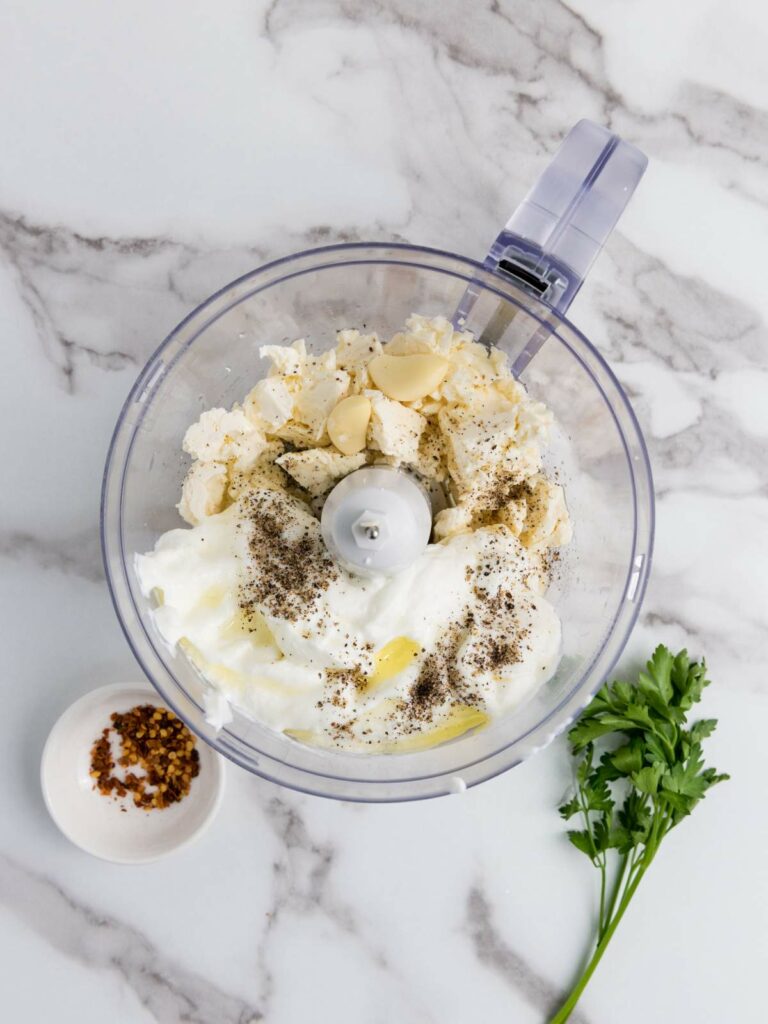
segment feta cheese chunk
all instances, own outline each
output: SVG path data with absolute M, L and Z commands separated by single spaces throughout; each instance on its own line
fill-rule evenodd
M 306 345 L 304 339 L 297 339 L 290 346 L 278 345 L 269 345 L 261 346 L 259 350 L 260 357 L 268 359 L 272 362 L 271 373 L 289 376 L 297 376 L 303 373 L 307 358 Z
M 405 355 L 425 353 L 432 353 L 444 356 L 450 356 L 454 348 L 461 343 L 472 340 L 472 335 L 466 332 L 455 331 L 449 320 L 442 316 L 429 317 L 413 314 L 406 322 L 406 330 L 394 335 L 385 347 L 386 354 Z
M 440 389 L 440 397 L 446 402 L 465 405 L 480 404 L 485 390 L 511 377 L 509 370 L 503 361 L 503 353 L 491 352 L 483 345 L 475 342 L 469 342 L 454 349 L 451 355 L 453 370 Z M 502 361 L 497 358 L 500 353 Z
M 204 463 L 199 461 L 194 463 L 188 472 L 182 487 L 181 499 L 177 506 L 179 513 L 186 522 L 194 526 L 206 518 L 219 512 L 223 503 L 227 482 L 227 468 L 225 464 L 217 462 Z
M 279 376 L 270 376 L 259 381 L 247 396 L 244 403 L 244 410 L 247 416 L 258 426 L 266 427 L 269 432 L 273 432 L 284 425 L 292 416 L 294 399 L 283 378 Z
M 526 500 L 527 509 L 525 518 L 519 535 L 521 543 L 530 550 L 542 550 L 567 544 L 572 539 L 572 528 L 562 487 L 552 483 L 542 475 L 538 475 L 529 481 L 530 492 Z
M 281 427 L 275 430 L 275 435 L 282 440 L 288 442 L 298 448 L 306 449 L 318 447 L 319 443 L 325 445 L 327 439 L 323 436 L 319 439 L 317 438 L 314 430 L 304 424 L 296 422 L 292 419 Z
M 441 484 L 447 480 L 448 472 L 445 455 L 445 448 L 442 437 L 434 420 L 428 422 L 420 437 L 417 459 L 411 464 L 423 477 Z
M 203 462 L 233 462 L 236 469 L 247 470 L 253 465 L 266 446 L 267 442 L 263 432 L 252 423 L 241 409 L 235 409 L 230 412 L 221 408 L 215 408 L 202 413 L 197 422 L 188 428 L 183 441 L 183 450 Z
M 283 441 L 270 441 L 253 466 L 247 471 L 230 470 L 227 496 L 231 501 L 235 501 L 255 488 L 269 489 L 281 491 L 285 489 L 287 481 L 286 474 L 276 463 L 277 458 L 285 452 L 286 446 Z
M 308 427 L 316 442 L 325 436 L 327 420 L 334 407 L 349 393 L 350 377 L 347 371 L 321 368 L 317 372 L 308 374 L 307 379 L 295 397 L 294 408 L 294 418 Z
M 538 471 L 540 464 L 540 450 L 537 442 L 544 434 L 550 421 L 545 415 L 538 419 L 526 411 L 521 415 L 521 406 L 511 403 L 499 396 L 494 399 L 490 396 L 483 406 L 447 406 L 438 413 L 438 420 L 445 444 L 449 471 L 459 494 L 464 494 L 492 475 L 496 467 L 503 462 L 507 476 L 517 475 L 521 480 Z
M 296 482 L 314 497 L 322 496 L 339 480 L 353 471 L 362 467 L 366 462 L 366 454 L 344 455 L 330 448 L 316 448 L 302 451 L 287 452 L 276 459 L 276 464 L 286 471 Z
M 479 488 L 466 496 L 455 506 L 440 511 L 434 519 L 434 537 L 439 541 L 467 531 L 490 525 L 504 526 L 531 552 L 542 552 L 549 548 L 565 545 L 572 539 L 572 528 L 562 487 L 552 483 L 542 474 L 537 474 L 510 487 L 506 466 L 499 467 L 497 480 L 485 485 L 485 493 Z
M 433 529 L 435 541 L 440 541 L 467 531 L 471 529 L 472 516 L 470 510 L 461 506 L 445 508 L 435 516 Z
M 369 361 L 382 353 L 382 346 L 375 334 L 361 334 L 358 330 L 348 329 L 337 332 L 336 365 L 341 369 L 351 372 L 357 372 L 366 365 Z
M 365 396 L 371 400 L 371 416 L 368 432 L 369 445 L 387 455 L 393 456 L 405 463 L 414 463 L 418 460 L 420 439 L 427 424 L 426 419 L 419 413 L 401 404 L 386 397 L 377 390 L 365 391 Z

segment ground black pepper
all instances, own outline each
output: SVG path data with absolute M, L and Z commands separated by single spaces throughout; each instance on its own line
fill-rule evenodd
M 257 610 L 291 621 L 304 617 L 331 583 L 339 577 L 339 569 L 324 545 L 317 521 L 299 517 L 295 498 L 277 491 L 260 488 L 243 501 L 243 512 L 249 535 L 248 543 L 252 561 L 240 588 L 239 603 L 246 620 Z

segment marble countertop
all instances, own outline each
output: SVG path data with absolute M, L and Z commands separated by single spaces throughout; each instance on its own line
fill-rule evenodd
M 669 838 L 573 1019 L 594 1024 L 695 1021 L 699 1024 L 746 1024 L 763 1020 L 768 938 L 768 817 L 763 780 L 768 703 L 764 663 L 768 593 L 766 242 L 768 238 L 768 14 L 757 1 L 680 0 L 460 3 L 456 0 L 151 0 L 125 2 L 14 0 L 5 6 L 0 56 L 5 101 L 0 108 L 0 312 L 6 371 L 0 383 L 4 478 L 0 543 L 4 647 L 0 761 L 0 927 L 3 1018 L 10 1021 L 231 1024 L 332 1021 L 336 1024 L 539 1024 L 582 963 L 595 917 L 595 871 L 566 844 L 555 808 L 569 781 L 569 761 L 562 740 L 506 775 L 465 794 L 417 805 L 359 807 L 300 796 L 231 769 L 218 824 L 190 849 L 153 865 L 128 870 L 88 858 L 60 836 L 44 810 L 37 779 L 41 746 L 54 719 L 74 698 L 96 685 L 139 676 L 109 603 L 97 545 L 98 497 L 105 450 L 120 406 L 144 359 L 178 320 L 212 290 L 266 260 L 314 244 L 360 239 L 403 239 L 480 256 L 572 122 L 584 116 L 606 123 L 651 155 L 649 173 L 570 313 L 606 355 L 631 396 L 649 440 L 658 493 L 658 543 L 648 600 L 622 663 L 633 667 L 659 641 L 706 654 L 714 681 L 704 706 L 721 724 L 709 747 L 712 762 L 733 775 Z

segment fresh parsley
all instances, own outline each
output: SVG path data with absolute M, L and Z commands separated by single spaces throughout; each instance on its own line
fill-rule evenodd
M 567 832 L 572 845 L 586 855 L 601 874 L 598 929 L 593 956 L 551 1024 L 561 1024 L 569 1018 L 666 834 L 692 812 L 710 787 L 730 777 L 704 765 L 701 742 L 715 730 L 716 720 L 704 719 L 688 725 L 687 716 L 709 682 L 704 661 L 692 662 L 684 649 L 674 657 L 665 646 L 658 646 L 635 683 L 617 682 L 603 686 L 568 733 L 572 753 L 577 757 L 575 794 L 559 810 L 565 820 L 580 818 L 583 828 Z M 609 861 L 619 858 L 615 876 L 609 885 Z

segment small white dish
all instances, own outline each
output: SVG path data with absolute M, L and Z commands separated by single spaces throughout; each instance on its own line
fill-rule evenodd
M 89 773 L 92 747 L 115 712 L 123 713 L 140 704 L 164 705 L 156 691 L 145 683 L 111 684 L 86 694 L 67 709 L 51 730 L 42 754 L 41 781 L 44 799 L 50 815 L 64 835 L 83 850 L 102 859 L 123 864 L 153 861 L 189 843 L 205 829 L 217 812 L 223 795 L 224 773 L 223 759 L 211 748 L 197 739 L 201 772 L 192 782 L 189 794 L 176 804 L 159 810 L 146 811 L 135 807 L 130 798 L 114 799 L 98 792 Z

